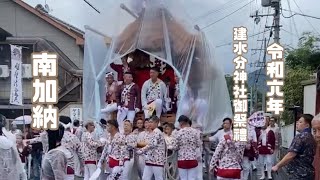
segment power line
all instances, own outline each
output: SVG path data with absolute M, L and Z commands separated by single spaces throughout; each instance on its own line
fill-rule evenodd
M 320 34 L 312 24 L 309 20 L 310 19 L 305 18 L 307 17 L 305 15 L 304 17 L 308 22 L 310 25 L 314 30 L 316 32 L 320 35 Z M 301 13 L 304 14 L 299 6 L 296 2 L 296 0 L 293 0 L 295 4 L 298 8 Z
M 97 9 L 90 3 L 86 0 L 83 1 L 87 4 L 97 12 L 99 13 L 101 12 Z
M 295 13 L 287 17 L 284 16 L 284 18 L 290 18 L 296 15 L 298 15 L 311 18 L 320 20 L 320 17 L 317 17 L 309 15 L 299 13 L 289 10 L 285 9 L 281 9 L 281 10 L 289 12 L 291 12 Z
M 198 21 L 200 19 L 205 18 L 205 17 L 218 12 L 225 10 L 233 6 L 234 5 L 239 4 L 237 3 L 243 0 L 232 0 L 230 1 L 229 1 L 224 4 L 219 8 L 212 10 L 200 16 L 193 19 L 193 21 Z M 228 5 L 230 6 L 225 7 L 223 7 L 227 5 Z M 233 1 L 235 2 L 232 2 Z M 230 2 L 230 5 L 229 4 Z
M 266 30 L 261 32 L 248 36 L 248 38 L 251 38 L 266 32 L 269 30 Z M 216 48 L 228 45 L 231 45 L 233 42 L 234 41 L 230 42 L 216 46 L 215 45 Z
M 219 22 L 224 19 L 239 11 L 250 4 L 250 3 L 254 1 L 255 0 L 251 0 L 251 1 L 238 9 L 229 14 L 218 20 L 205 26 L 206 27 L 201 28 L 201 30 L 203 30 L 209 27 L 218 22 Z
M 297 28 L 294 17 L 293 16 L 292 20 L 296 34 L 299 34 Z M 292 15 L 291 7 L 290 0 L 287 0 L 289 8 L 290 12 L 291 10 L 290 14 Z M 292 28 L 290 23 L 290 30 L 292 33 Z M 284 17 L 283 13 L 281 13 L 283 17 Z M 291 44 L 292 42 L 292 37 L 291 39 Z M 290 21 L 291 23 L 291 20 Z
M 299 35 L 297 34 L 293 34 L 295 33 L 290 32 L 283 28 L 280 29 L 287 33 L 298 38 L 299 38 Z

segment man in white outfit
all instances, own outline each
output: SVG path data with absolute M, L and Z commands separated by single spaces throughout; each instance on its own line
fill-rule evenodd
M 190 126 L 190 122 L 191 120 L 187 117 L 183 115 L 179 117 L 178 121 L 180 125 L 181 129 L 175 134 L 174 139 L 174 149 L 178 150 L 178 163 L 179 175 L 181 180 L 196 180 L 198 175 L 198 169 L 197 167 L 199 166 L 198 159 L 198 154 L 197 149 L 201 147 L 203 145 L 202 144 L 199 131 L 195 129 Z
M 142 179 L 145 180 L 152 180 L 153 175 L 154 176 L 156 180 L 162 180 L 165 178 L 163 177 L 164 171 L 164 167 L 166 159 L 165 154 L 166 149 L 165 148 L 165 141 L 164 137 L 162 133 L 157 127 L 159 122 L 159 118 L 155 116 L 152 116 L 149 121 L 149 125 L 152 131 L 148 136 L 149 136 L 150 140 L 149 140 L 147 145 L 139 150 L 138 149 L 137 154 L 146 154 L 146 166 L 145 166 Z
M 150 70 L 150 79 L 145 82 L 144 82 L 141 93 L 141 100 L 144 111 L 145 118 L 149 119 L 151 115 L 153 114 L 149 112 L 153 112 L 155 109 L 156 115 L 159 119 L 163 110 L 166 111 L 166 109 L 164 105 L 166 104 L 167 90 L 166 86 L 164 82 L 158 78 L 160 70 L 155 67 Z
M 232 120 L 229 118 L 224 118 L 223 121 L 223 129 L 218 131 L 214 136 L 204 138 L 204 141 L 208 141 L 218 143 L 222 140 L 224 139 L 224 135 L 232 135 Z

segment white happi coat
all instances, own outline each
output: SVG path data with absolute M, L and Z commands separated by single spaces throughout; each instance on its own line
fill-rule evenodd
M 38 143 L 40 142 L 42 143 L 43 151 L 44 154 L 48 152 L 49 147 L 48 140 L 48 136 L 46 131 L 42 131 L 44 132 L 41 132 L 39 137 L 36 137 L 32 139 L 29 139 L 30 144 Z
M 191 127 L 185 127 L 176 132 L 174 136 L 174 148 L 178 150 L 178 161 L 185 160 L 197 160 L 199 155 L 197 151 L 197 149 L 201 147 L 202 144 L 200 136 L 200 131 L 197 130 Z
M 20 159 L 19 154 L 17 150 L 16 145 L 13 141 L 5 136 L 0 136 L 0 180 L 19 180 L 21 179 L 26 180 L 27 178 Z
M 221 130 L 220 130 L 213 136 L 209 137 L 209 141 L 211 142 L 215 142 L 218 143 L 223 140 L 224 140 L 224 135 L 232 135 L 232 130 L 226 131 L 223 129 Z
M 163 100 L 162 101 L 162 105 L 165 105 L 165 101 L 167 96 L 167 89 L 165 84 L 162 80 L 158 79 L 156 83 L 153 83 L 151 79 L 150 79 L 145 82 L 144 83 L 141 92 L 141 99 L 142 107 L 145 107 L 149 103 L 154 101 L 157 99 Z
M 43 175 L 42 180 L 65 180 L 67 165 L 67 163 L 68 159 L 72 159 L 72 155 L 70 151 L 68 151 L 63 145 L 51 150 L 45 155 L 43 160 L 42 163 L 42 173 L 43 171 L 42 177 Z

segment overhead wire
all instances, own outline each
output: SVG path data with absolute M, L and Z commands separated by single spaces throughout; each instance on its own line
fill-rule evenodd
M 205 26 L 199 29 L 203 30 L 219 22 L 235 13 L 239 11 L 247 6 L 252 2 L 255 0 L 252 0 L 248 3 L 247 3 L 241 7 L 229 14 L 223 17 L 216 21 Z
M 312 24 L 309 20 L 310 19 L 306 18 L 306 16 L 303 16 L 313 29 L 314 31 L 320 35 L 320 33 L 318 31 Z M 297 3 L 296 0 L 293 0 L 293 1 L 301 13 L 304 14 L 300 7 Z
M 252 38 L 257 36 L 270 30 L 266 30 L 255 34 L 249 35 L 248 38 Z M 215 46 L 216 48 L 228 45 L 230 45 L 234 42 L 232 41 L 224 44 L 222 44 Z
M 282 28 L 280 29 L 287 33 L 295 37 L 299 38 L 299 35 L 297 34 L 295 34 L 291 32 L 286 30 L 287 29 Z
M 299 32 L 298 32 L 294 17 L 293 16 L 292 21 L 296 34 L 299 34 Z M 291 9 L 290 0 L 287 0 L 288 4 L 288 6 L 291 12 Z M 290 32 L 292 32 L 291 19 L 290 20 Z M 292 42 L 292 37 L 291 40 L 291 45 L 293 41 Z M 284 16 L 283 13 L 282 14 L 281 12 L 282 16 Z M 289 13 L 292 15 L 292 12 Z
M 242 1 L 243 0 L 231 0 L 225 3 L 226 4 L 220 5 L 222 6 L 216 9 L 212 10 L 211 10 L 208 12 L 193 19 L 193 21 L 197 21 L 206 17 L 210 15 L 215 13 L 220 12 L 227 9 L 232 7 Z M 228 5 L 227 7 L 223 7 L 227 5 Z

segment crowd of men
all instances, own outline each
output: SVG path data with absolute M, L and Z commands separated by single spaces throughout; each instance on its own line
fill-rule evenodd
M 200 129 L 192 126 L 192 121 L 187 117 L 183 115 L 178 118 L 179 128 L 177 129 L 170 123 L 159 127 L 159 118 L 155 115 L 146 120 L 139 119 L 134 127 L 130 120 L 125 120 L 122 133 L 120 132 L 117 120 L 101 120 L 99 124 L 89 121 L 83 126 L 76 120 L 72 123 L 70 117 L 60 116 L 59 130 L 53 131 L 49 130 L 41 132 L 39 136 L 28 140 L 20 131 L 6 131 L 5 126 L 5 117 L 1 115 L 0 154 L 0 165 L 1 179 L 5 180 L 10 179 L 27 179 L 25 164 L 31 146 L 40 142 L 42 146 L 42 150 L 40 158 L 41 169 L 39 179 L 52 180 L 78 179 L 82 177 L 87 180 L 92 179 L 121 179 L 125 180 L 136 179 L 151 180 L 164 179 L 168 170 L 164 167 L 169 163 L 167 157 L 173 153 L 177 154 L 177 172 L 181 180 L 198 179 L 203 179 L 203 143 L 209 141 L 218 143 L 217 144 L 210 162 L 209 173 L 220 179 L 247 179 L 250 171 L 258 168 L 261 175 L 260 179 L 272 179 L 271 173 L 286 165 L 290 180 L 314 180 L 315 171 L 312 163 L 315 155 L 316 142 L 320 137 L 320 115 L 314 117 L 305 113 L 296 124 L 298 133 L 295 137 L 287 153 L 282 160 L 276 163 L 276 155 L 279 148 L 277 140 L 279 135 L 278 127 L 274 122 L 274 118 L 265 117 L 265 126 L 258 128 L 248 134 L 248 142 L 233 142 L 232 137 L 232 119 L 226 117 L 223 121 L 223 128 L 212 136 L 203 136 Z M 38 166 L 34 162 L 32 166 Z M 311 132 L 313 128 L 314 137 Z
M 320 142 L 320 115 L 315 117 L 308 114 L 303 114 L 296 125 L 298 133 L 295 137 L 287 153 L 282 160 L 277 162 L 281 137 L 275 118 L 267 116 L 263 113 L 257 113 L 258 118 L 263 122 L 261 126 L 248 125 L 248 142 L 237 142 L 233 141 L 232 125 L 234 121 L 230 118 L 224 118 L 222 127 L 210 135 L 206 135 L 202 133 L 201 121 L 208 108 L 204 102 L 197 99 L 179 106 L 182 109 L 175 125 L 170 123 L 161 123 L 161 113 L 171 110 L 171 101 L 166 84 L 158 78 L 159 72 L 158 68 L 151 68 L 150 73 L 150 79 L 144 83 L 141 90 L 133 81 L 132 73 L 126 70 L 123 74 L 123 83 L 116 82 L 112 72 L 106 73 L 106 102 L 105 107 L 101 109 L 102 119 L 98 122 L 87 120 L 83 122 L 73 121 L 67 116 L 60 116 L 58 130 L 37 131 L 26 127 L 24 132 L 18 131 L 14 125 L 10 133 L 6 128 L 6 118 L 0 114 L 0 180 L 14 180 L 30 178 L 34 180 L 71 180 L 75 179 L 126 180 L 159 180 L 177 178 L 181 180 L 204 180 L 204 166 L 208 163 L 209 174 L 220 180 L 229 180 L 238 179 L 247 180 L 251 171 L 257 169 L 260 175 L 259 179 L 272 179 L 272 173 L 287 165 L 289 179 L 296 180 L 314 180 L 315 172 L 313 164 L 315 153 L 316 141 Z M 209 163 L 203 157 L 205 144 L 215 144 L 211 150 L 213 154 Z M 175 104 L 179 104 L 184 98 L 193 98 L 189 96 L 181 98 L 179 93 L 178 78 L 176 77 L 177 84 L 173 97 Z M 192 105 L 197 112 L 193 117 L 188 116 Z M 142 111 L 145 118 L 137 118 L 136 113 Z M 177 174 L 178 176 L 169 178 L 168 174 Z M 312 128 L 314 133 L 312 137 Z

